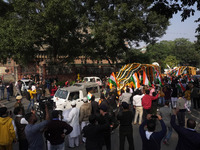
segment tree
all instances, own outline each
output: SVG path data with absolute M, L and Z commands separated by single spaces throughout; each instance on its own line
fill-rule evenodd
M 166 63 L 168 63 L 172 61 L 173 60 L 175 61 L 173 65 L 177 64 L 184 65 L 196 66 L 199 65 L 199 62 L 200 56 L 199 52 L 196 48 L 195 50 L 195 44 L 189 41 L 188 40 L 188 39 L 181 38 L 173 41 L 161 41 L 160 43 L 152 44 L 147 47 L 147 52 L 149 56 L 150 54 L 151 62 L 157 61 L 164 69 L 166 67 Z
M 5 10 L 0 16 L 1 25 L 0 26 L 0 38 L 4 40 L 0 40 L 0 59 L 5 61 L 8 56 L 12 58 L 19 63 L 23 64 L 27 60 L 33 60 L 39 52 L 45 49 L 45 53 L 54 61 L 58 61 L 60 56 L 64 57 L 64 61 L 69 62 L 73 61 L 76 57 L 83 55 L 95 60 L 107 59 L 111 65 L 112 64 L 116 63 L 126 55 L 129 51 L 127 45 L 138 45 L 139 42 L 143 41 L 147 43 L 154 43 L 158 37 L 161 37 L 165 32 L 169 24 L 168 20 L 177 12 L 183 10 L 183 20 L 195 12 L 187 6 L 191 6 L 197 3 L 197 7 L 199 11 L 199 1 L 192 0 L 188 1 L 182 0 L 172 0 L 169 4 L 168 0 L 115 0 L 116 1 L 108 0 L 27 0 L 14 0 L 6 1 L 0 0 L 1 4 L 0 10 Z
M 198 0 L 165 0 L 153 0 L 154 6 L 153 4 L 152 10 L 157 12 L 159 14 L 163 15 L 167 18 L 172 18 L 173 16 L 173 14 L 175 14 L 179 12 L 181 12 L 182 21 L 183 21 L 190 17 L 194 15 L 195 11 L 200 11 L 200 1 Z M 199 24 L 196 30 L 197 34 L 198 32 L 197 38 L 199 37 L 200 33 L 200 24 Z M 200 21 L 200 17 L 194 22 L 199 23 Z
M 0 40 L 0 48 L 1 56 L 5 60 L 6 57 L 8 57 L 8 53 L 16 62 L 23 64 L 27 60 L 33 60 L 40 51 L 40 50 L 44 50 L 51 60 L 59 60 L 59 56 L 65 56 L 65 60 L 70 61 L 82 54 L 81 53 L 81 43 L 85 33 L 81 30 L 80 15 L 82 14 L 79 9 L 78 5 L 75 1 L 67 0 L 39 0 L 35 1 L 19 0 L 14 0 L 6 4 L 13 6 L 13 10 L 6 13 L 6 18 L 0 18 L 2 23 L 0 26 L 0 38 L 5 40 Z
M 159 14 L 165 15 L 165 17 L 170 18 L 172 18 L 174 13 L 175 14 L 179 12 L 179 11 L 183 12 L 181 13 L 182 21 L 183 21 L 189 17 L 194 15 L 195 11 L 194 5 L 195 6 L 197 11 L 200 11 L 200 1 L 198 0 L 170 0 L 170 2 L 167 0 L 153 0 L 154 6 L 153 5 L 152 10 L 156 11 Z M 200 17 L 197 21 L 199 22 Z
M 1 48 L 0 49 L 3 59 L 6 59 L 9 50 L 9 56 L 19 63 L 21 60 L 21 63 L 26 60 L 30 60 L 35 57 L 38 52 L 45 46 L 45 52 L 54 60 L 58 60 L 59 56 L 64 56 L 67 58 L 64 60 L 69 62 L 80 55 L 84 55 L 93 59 L 107 59 L 112 64 L 117 62 L 123 57 L 121 56 L 129 50 L 125 42 L 138 44 L 140 41 L 144 41 L 148 43 L 155 41 L 157 37 L 163 36 L 168 25 L 168 20 L 164 17 L 150 10 L 151 4 L 147 1 L 125 1 L 119 0 L 114 2 L 109 0 L 102 1 L 92 0 L 82 1 L 62 0 L 39 0 L 35 1 L 19 0 L 14 0 L 6 4 L 13 6 L 13 10 L 6 14 L 7 18 L 1 18 L 2 23 L 0 27 L 1 39 L 4 38 L 0 43 Z
M 124 60 L 123 58 L 124 62 L 122 62 L 126 64 L 131 63 L 144 63 L 149 64 L 150 62 L 150 58 L 148 54 L 146 53 L 141 53 L 140 49 L 129 49 L 125 56 L 124 55 Z
M 6 1 L 0 0 L 0 17 L 4 17 L 8 11 L 9 11 L 13 10 L 12 6 L 5 2 Z
M 181 38 L 174 40 L 174 54 L 176 57 L 176 58 L 180 60 L 180 65 L 188 65 L 195 66 L 199 65 L 200 54 L 199 53 L 195 48 L 195 47 L 194 43 L 191 42 L 187 39 Z
M 151 60 L 150 62 L 152 63 L 154 62 L 158 62 L 162 68 L 165 68 L 166 65 L 165 62 L 164 62 L 167 57 L 168 56 L 172 54 L 174 45 L 172 41 L 161 41 L 161 42 L 153 44 L 148 45 L 147 48 L 147 54 L 150 56 Z
M 92 37 L 91 40 L 95 43 L 95 47 L 94 51 L 90 52 L 90 56 L 94 56 L 103 59 L 107 59 L 112 64 L 117 62 L 121 59 L 123 55 L 127 55 L 128 51 L 128 45 L 134 45 L 134 44 L 138 45 L 139 42 L 144 41 L 147 43 L 155 42 L 157 37 L 161 37 L 165 32 L 166 29 L 169 24 L 168 20 L 164 16 L 160 15 L 153 11 L 151 11 L 152 3 L 148 1 L 135 0 L 133 1 L 127 0 L 129 1 L 116 0 L 118 1 L 104 0 L 99 1 L 97 0 L 86 0 L 82 3 L 86 11 L 85 18 L 87 19 L 86 26 L 90 28 Z
M 176 56 L 169 55 L 169 57 L 168 55 L 164 61 L 165 65 L 165 69 L 166 68 L 168 64 L 171 68 L 177 67 L 175 66 L 178 66 L 179 62 L 180 61 L 176 59 Z

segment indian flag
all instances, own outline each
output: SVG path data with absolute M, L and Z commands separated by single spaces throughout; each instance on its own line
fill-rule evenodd
M 160 85 L 161 86 L 165 85 L 164 84 L 162 80 L 162 78 L 159 72 L 157 71 L 159 70 L 155 70 L 156 76 L 156 78 L 158 82 Z
M 180 69 L 178 69 L 176 73 L 176 76 L 182 75 L 180 73 Z
M 109 79 L 108 82 L 112 84 L 116 87 L 118 87 L 118 85 L 114 72 L 111 73 L 113 74 L 111 74 Z
M 134 85 L 134 86 L 137 90 L 140 86 L 140 83 L 138 82 L 140 82 L 138 78 L 137 73 L 134 73 L 131 77 L 131 81 L 133 81 Z
M 92 97 L 92 95 L 89 91 L 87 95 L 88 100 L 90 100 Z
M 174 68 L 171 72 L 172 77 L 173 76 L 176 75 L 176 70 Z
M 171 82 L 172 82 L 172 78 L 169 73 L 168 75 L 167 73 L 167 75 Z
M 185 90 L 185 89 L 180 81 L 179 82 L 177 85 L 179 89 L 181 89 L 182 92 L 186 91 Z
M 143 70 L 143 83 L 144 85 L 148 85 L 151 86 L 151 84 L 147 77 L 145 70 Z

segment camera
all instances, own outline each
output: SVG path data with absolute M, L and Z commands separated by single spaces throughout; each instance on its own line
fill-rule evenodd
M 51 98 L 43 98 L 45 99 L 41 99 L 39 103 L 39 105 L 40 109 L 45 110 L 45 105 L 47 105 L 48 109 L 49 110 L 53 110 L 54 106 L 55 108 L 55 103 L 52 99 L 51 101 Z
M 55 102 L 52 100 L 50 99 L 52 98 L 43 98 L 45 99 L 40 99 L 39 106 L 37 110 L 37 113 L 40 119 L 41 122 L 43 118 L 44 120 L 46 116 L 45 105 L 47 105 L 48 111 L 51 112 L 54 110 L 55 106 Z
M 159 118 L 155 115 L 152 115 L 151 118 L 154 119 Z

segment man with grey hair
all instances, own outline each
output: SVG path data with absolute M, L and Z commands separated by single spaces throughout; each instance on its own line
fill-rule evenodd
M 90 103 L 88 103 L 88 99 L 87 98 L 83 98 L 83 102 L 85 102 L 81 105 L 80 109 L 79 118 L 79 122 L 81 126 L 81 130 L 87 125 L 89 124 L 89 116 L 91 115 L 92 107 Z M 82 141 L 85 143 L 86 142 L 86 138 L 84 137 L 82 137 Z

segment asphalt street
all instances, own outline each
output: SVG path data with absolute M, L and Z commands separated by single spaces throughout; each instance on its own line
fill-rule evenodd
M 142 148 L 142 143 L 141 138 L 139 134 L 139 125 L 133 125 L 133 134 L 134 140 L 135 150 L 141 150 Z M 176 133 L 177 132 L 173 131 L 171 138 L 169 142 L 171 144 L 167 145 L 161 144 L 161 150 L 174 150 L 176 146 L 178 138 Z M 118 150 L 119 148 L 119 136 L 118 127 L 114 132 L 111 137 L 112 141 L 112 150 Z M 0 103 L 6 106 L 9 110 L 13 110 L 14 103 L 16 102 L 15 99 L 15 97 L 12 97 L 10 101 L 5 100 L 1 100 Z M 194 110 L 195 113 L 185 115 L 188 117 L 189 116 L 190 118 L 193 114 L 193 117 L 198 119 L 198 116 L 195 115 L 199 115 L 199 111 L 198 110 Z M 80 143 L 79 147 L 73 148 L 73 150 L 84 150 L 84 144 L 82 143 Z M 27 108 L 29 103 L 30 102 L 23 98 L 22 102 L 25 108 L 26 110 Z M 14 150 L 18 150 L 18 143 L 14 144 Z M 67 137 L 66 140 L 66 150 L 70 149 L 68 146 Z M 161 129 L 158 121 L 157 129 L 155 129 L 159 131 Z M 128 150 L 128 145 L 126 140 L 125 146 L 125 150 Z M 106 150 L 105 146 L 103 149 L 104 150 Z M 14 116 L 13 117 L 14 119 Z M 199 127 L 198 128 L 199 130 Z

